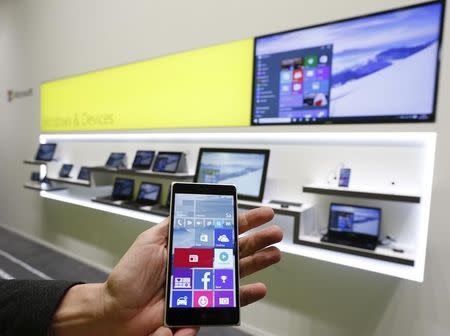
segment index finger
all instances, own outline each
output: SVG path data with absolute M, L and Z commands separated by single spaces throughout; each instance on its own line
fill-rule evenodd
M 250 210 L 244 213 L 239 216 L 239 233 L 241 234 L 268 222 L 272 220 L 274 216 L 274 212 L 272 208 L 268 207 L 262 207 Z

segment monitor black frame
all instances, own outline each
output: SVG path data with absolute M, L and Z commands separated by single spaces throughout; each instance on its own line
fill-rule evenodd
M 329 211 L 327 232 L 328 236 L 339 239 L 343 239 L 347 240 L 369 242 L 377 244 L 380 236 L 382 221 L 382 209 L 377 207 L 362 206 L 350 204 L 334 203 L 330 203 Z M 378 231 L 376 236 L 354 232 L 338 231 L 332 230 L 330 229 L 331 225 L 331 215 L 333 206 L 343 206 L 355 208 L 377 210 L 379 213 L 379 218 Z
M 154 164 L 152 170 L 153 172 L 160 173 L 175 173 L 178 171 L 184 152 L 174 152 L 167 151 L 163 152 L 158 152 L 155 158 L 154 159 Z M 176 167 L 174 171 L 165 171 L 153 170 L 155 169 L 155 165 L 158 161 L 159 156 L 162 155 L 175 155 L 173 154 L 179 155 L 179 159 L 177 163 Z
M 133 199 L 134 192 L 135 186 L 135 180 L 133 179 L 120 177 L 116 177 L 118 178 L 115 178 L 114 183 L 113 190 L 111 195 L 113 200 L 122 200 L 129 201 Z M 130 182 L 131 182 L 132 188 L 130 195 L 125 197 L 125 196 L 120 195 L 120 196 L 115 193 L 115 191 L 117 184 L 119 180 Z
M 150 169 L 152 165 L 155 160 L 155 154 L 156 154 L 154 150 L 137 150 L 133 161 L 132 168 L 132 169 L 143 170 L 150 170 Z M 153 156 L 151 161 L 149 165 L 139 165 L 135 164 L 139 153 L 141 153 L 142 152 L 147 152 L 152 153 Z
M 136 199 L 136 203 L 140 204 L 141 205 L 153 205 L 159 203 L 160 201 L 162 190 L 162 185 L 161 183 L 145 182 L 141 182 Z M 157 199 L 153 201 L 154 200 L 140 199 L 139 196 L 141 192 L 141 189 L 143 185 L 154 185 L 159 186 L 159 190 Z
M 432 123 L 436 121 L 436 112 L 439 88 L 440 66 L 442 51 L 442 44 L 445 18 L 446 0 L 435 0 L 407 6 L 399 7 L 364 15 L 356 16 L 338 20 L 330 21 L 308 26 L 283 31 L 254 37 L 253 50 L 253 65 L 252 88 L 252 97 L 250 119 L 250 126 L 293 126 L 316 125 L 351 124 L 369 124 L 398 123 Z M 434 97 L 433 101 L 432 112 L 427 119 L 417 119 L 407 118 L 401 119 L 402 115 L 388 116 L 354 117 L 345 117 L 321 119 L 313 121 L 293 123 L 260 123 L 254 122 L 255 96 L 256 90 L 255 83 L 256 85 L 255 77 L 257 69 L 255 60 L 256 56 L 256 48 L 258 40 L 264 38 L 304 30 L 341 23 L 354 20 L 372 17 L 385 14 L 392 13 L 439 3 L 442 4 L 442 11 L 439 36 L 439 43 L 437 55 L 436 68 Z
M 263 168 L 263 172 L 259 191 L 258 196 L 254 196 L 242 194 L 240 194 L 238 190 L 238 195 L 239 199 L 251 201 L 261 202 L 263 199 L 266 182 L 267 173 L 269 160 L 270 156 L 270 149 L 245 149 L 223 148 L 214 148 L 202 147 L 199 151 L 196 168 L 194 179 L 194 183 L 198 183 L 198 179 L 200 170 L 200 166 L 201 160 L 203 153 L 208 152 L 231 153 L 256 154 L 263 154 L 265 158 Z

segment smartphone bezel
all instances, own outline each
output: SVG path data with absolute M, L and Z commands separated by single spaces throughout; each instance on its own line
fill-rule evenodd
M 238 235 L 237 200 L 237 191 L 234 185 L 203 184 L 193 183 L 173 183 L 171 193 L 168 248 L 166 279 L 165 314 L 164 320 L 166 326 L 172 327 L 195 326 L 212 326 L 239 325 L 240 321 L 239 277 L 239 258 Z M 177 194 L 182 193 L 186 194 L 227 195 L 233 196 L 234 204 L 234 238 L 236 243 L 234 247 L 235 263 L 235 297 L 236 307 L 228 308 L 170 308 L 171 283 L 170 279 L 172 260 L 173 236 L 174 200 Z

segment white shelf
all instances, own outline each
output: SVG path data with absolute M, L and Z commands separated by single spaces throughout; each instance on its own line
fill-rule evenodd
M 303 188 L 303 192 L 331 195 L 363 198 L 383 200 L 416 203 L 420 203 L 421 197 L 419 193 L 412 191 L 404 191 L 400 190 L 395 186 L 383 188 L 377 188 L 361 186 L 340 187 L 317 183 L 304 186 Z
M 66 189 L 62 191 L 52 192 L 41 191 L 40 195 L 44 198 L 62 202 L 76 205 L 111 213 L 145 221 L 153 224 L 157 224 L 163 221 L 166 217 L 150 214 L 114 206 L 98 203 L 91 201 L 91 197 L 83 195 L 75 194 Z
M 52 177 L 47 177 L 50 181 L 62 183 L 77 185 L 82 186 L 90 187 L 91 185 L 90 181 L 85 180 L 81 180 L 73 178 Z
M 310 204 L 304 204 L 303 203 L 301 207 L 294 206 L 290 206 L 286 208 L 281 206 L 280 204 L 271 203 L 267 202 L 258 202 L 242 200 L 239 200 L 237 204 L 250 207 L 260 207 L 265 206 L 270 207 L 276 211 L 280 212 L 284 212 L 301 213 L 311 208 L 313 206 Z
M 340 252 L 333 251 L 310 246 L 284 243 L 280 243 L 276 245 L 282 252 L 290 254 L 328 262 L 341 265 L 364 270 L 387 275 L 395 277 L 419 282 L 423 282 L 423 274 L 420 268 L 376 259 Z

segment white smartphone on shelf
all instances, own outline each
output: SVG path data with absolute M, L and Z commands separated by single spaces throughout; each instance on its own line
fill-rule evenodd
M 236 187 L 232 185 L 185 183 L 172 183 L 166 288 L 165 324 L 169 327 L 215 325 L 238 325 L 240 321 L 239 282 L 238 232 L 237 209 L 237 196 Z

